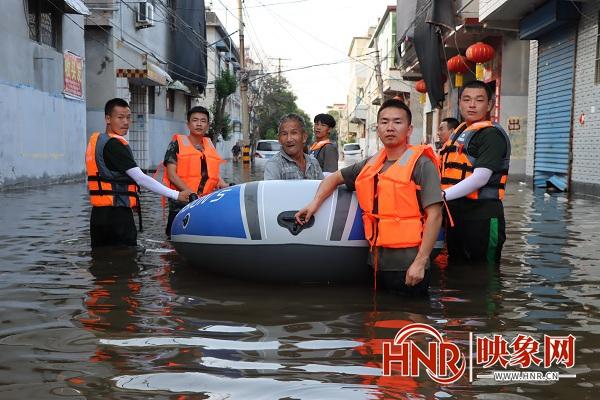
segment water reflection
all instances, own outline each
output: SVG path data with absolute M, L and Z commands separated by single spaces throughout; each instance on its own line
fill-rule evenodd
M 511 183 L 506 201 L 508 237 L 500 267 L 453 266 L 437 259 L 429 299 L 409 299 L 382 292 L 373 295 L 370 285 L 342 286 L 279 285 L 241 282 L 187 268 L 164 240 L 162 211 L 158 197 L 144 193 L 146 231 L 140 235 L 140 246 L 135 250 L 113 249 L 90 253 L 87 229 L 89 209 L 83 184 L 56 186 L 48 189 L 2 194 L 0 242 L 0 338 L 1 398 L 58 398 L 68 396 L 92 398 L 229 398 L 233 399 L 280 398 L 326 399 L 451 398 L 594 398 L 600 378 L 597 356 L 600 352 L 600 289 L 597 221 L 600 217 L 597 199 L 530 192 L 527 187 Z M 381 375 L 381 341 L 391 339 L 400 328 L 415 321 L 433 325 L 466 352 L 468 333 L 514 335 L 518 333 L 564 335 L 571 333 L 577 336 L 576 379 L 560 381 L 552 385 L 504 384 L 482 379 L 470 384 L 464 379 L 451 386 L 438 386 L 425 376 L 414 378 Z M 261 171 L 228 168 L 225 179 L 238 183 L 260 175 Z

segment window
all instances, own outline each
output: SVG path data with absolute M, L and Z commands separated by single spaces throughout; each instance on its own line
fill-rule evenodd
M 595 68 L 595 84 L 600 84 L 600 13 L 599 13 L 597 26 L 598 30 L 596 40 L 596 49 Z
M 155 114 L 155 87 L 153 86 L 148 86 L 148 110 L 149 114 Z
M 46 0 L 27 0 L 28 12 L 28 22 L 30 39 L 49 46 L 59 50 L 60 44 L 60 36 L 62 13 L 54 3 Z
M 166 110 L 172 112 L 174 112 L 175 108 L 175 91 L 171 89 L 167 89 L 166 94 Z
M 192 97 L 190 96 L 185 96 L 186 100 L 186 115 L 192 107 L 191 105 L 192 99 Z

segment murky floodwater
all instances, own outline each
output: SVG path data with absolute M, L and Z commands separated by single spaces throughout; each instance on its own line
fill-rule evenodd
M 510 183 L 506 202 L 508 235 L 501 268 L 435 268 L 429 300 L 404 299 L 382 292 L 373 297 L 370 285 L 338 286 L 267 285 L 224 279 L 187 268 L 163 238 L 163 216 L 157 196 L 144 195 L 145 227 L 135 251 L 106 251 L 91 255 L 88 232 L 89 207 L 84 184 L 61 185 L 43 189 L 0 193 L 0 399 L 67 398 L 140 399 L 151 398 L 194 399 L 377 399 L 381 398 L 578 399 L 598 398 L 600 383 L 600 264 L 599 243 L 600 199 L 581 196 L 545 195 L 517 182 Z M 543 335 L 576 337 L 575 367 L 570 370 L 553 367 L 557 371 L 577 375 L 554 383 L 503 383 L 480 378 L 470 383 L 467 375 L 455 384 L 443 386 L 434 383 L 422 370 L 420 377 L 381 376 L 381 340 L 393 338 L 398 329 L 410 322 L 423 322 L 438 328 L 467 354 L 469 334 L 502 334 L 512 339 L 521 332 L 543 342 Z M 226 171 L 237 182 L 251 178 L 251 172 Z

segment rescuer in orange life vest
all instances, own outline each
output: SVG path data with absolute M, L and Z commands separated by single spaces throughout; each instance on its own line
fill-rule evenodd
M 314 125 L 315 141 L 311 146 L 309 150 L 309 154 L 316 158 L 323 172 L 335 172 L 338 168 L 338 151 L 336 145 L 331 141 L 329 137 L 331 130 L 335 127 L 336 123 L 335 119 L 330 114 L 319 114 L 314 117 Z
M 208 130 L 210 121 L 209 111 L 205 107 L 197 106 L 190 109 L 187 114 L 187 125 L 190 135 L 175 134 L 166 151 L 164 159 L 165 172 L 163 178 L 164 184 L 174 189 L 188 190 L 201 196 L 208 194 L 218 189 L 230 186 L 220 178 L 220 165 L 224 162 L 219 155 L 210 139 L 204 136 Z M 176 215 L 186 204 L 169 198 L 169 210 L 166 233 L 170 237 L 171 225 Z
M 463 86 L 459 95 L 459 109 L 464 122 L 454 130 L 441 153 L 441 180 L 454 226 L 447 226 L 447 246 L 450 261 L 463 261 L 497 263 L 500 259 L 502 247 L 505 240 L 505 224 L 502 200 L 504 197 L 511 150 L 510 139 L 500 125 L 491 123 L 488 116 L 493 104 L 491 90 L 486 83 L 479 81 L 472 81 Z
M 92 206 L 90 222 L 91 247 L 119 245 L 133 246 L 137 245 L 137 233 L 133 217 L 132 209 L 136 208 L 140 216 L 140 231 L 141 229 L 141 215 L 139 199 L 139 186 L 142 186 L 158 194 L 184 202 L 189 200 L 190 191 L 184 190 L 180 192 L 170 189 L 143 173 L 136 163 L 127 141 L 124 137 L 128 131 L 131 118 L 131 112 L 128 104 L 124 99 L 117 98 L 107 101 L 105 107 L 105 117 L 106 129 L 104 133 L 96 132 L 92 134 L 86 150 L 86 165 L 89 195 Z
M 429 257 L 439 232 L 442 219 L 441 207 L 442 197 L 436 156 L 430 146 L 412 146 L 407 143 L 412 130 L 410 109 L 400 100 L 391 99 L 384 102 L 379 109 L 377 119 L 377 131 L 384 148 L 372 157 L 342 169 L 326 177 L 321 183 L 313 200 L 296 214 L 296 221 L 300 224 L 307 222 L 339 185 L 345 183 L 348 189 L 356 190 L 359 204 L 363 212 L 365 235 L 371 246 L 370 264 L 374 267 L 376 279 L 386 288 L 403 294 L 416 295 L 426 294 L 429 286 Z
M 458 127 L 460 123 L 457 119 L 450 117 L 445 118 L 441 121 L 437 131 L 436 150 L 438 154 L 444 147 L 450 137 L 451 133 Z

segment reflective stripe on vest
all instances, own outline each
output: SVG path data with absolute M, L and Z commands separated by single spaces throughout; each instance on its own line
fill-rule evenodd
M 505 194 L 505 189 L 508 173 L 511 150 L 510 139 L 501 126 L 490 121 L 483 121 L 467 126 L 464 122 L 457 128 L 449 140 L 444 146 L 443 152 L 441 152 L 441 177 L 442 189 L 448 189 L 469 176 L 472 175 L 476 158 L 468 153 L 469 145 L 474 136 L 485 128 L 494 127 L 501 133 L 506 142 L 507 150 L 502 162 L 502 169 L 499 171 L 493 171 L 491 176 L 486 185 L 466 196 L 467 198 L 475 200 L 482 199 L 503 199 Z
M 384 172 L 380 172 L 387 158 L 387 153 L 384 148 L 374 156 L 370 160 L 361 171 L 356 180 L 355 184 L 358 201 L 363 212 L 365 235 L 371 246 L 394 248 L 402 248 L 417 247 L 421 244 L 424 219 L 425 217 L 420 207 L 417 194 L 420 189 L 412 179 L 413 170 L 417 161 L 421 155 L 429 157 L 437 168 L 437 158 L 431 146 L 422 145 L 420 146 L 410 146 L 397 161 Z
M 138 198 L 139 189 L 137 185 L 129 176 L 124 173 L 110 170 L 106 165 L 103 152 L 106 145 L 110 139 L 114 138 L 120 141 L 132 155 L 130 148 L 126 139 L 119 135 L 94 132 L 90 138 L 86 151 L 87 185 L 91 204 L 95 207 L 137 207 L 139 203 Z
M 202 151 L 198 150 L 190 141 L 188 136 L 179 134 L 175 134 L 171 140 L 177 141 L 179 149 L 177 156 L 176 174 L 189 188 L 196 191 L 198 195 L 205 195 L 214 191 L 219 183 L 220 175 L 220 164 L 225 162 L 220 157 L 209 138 L 202 137 Z M 169 181 L 167 170 L 165 169 L 163 177 L 163 183 L 173 189 L 180 190 Z

